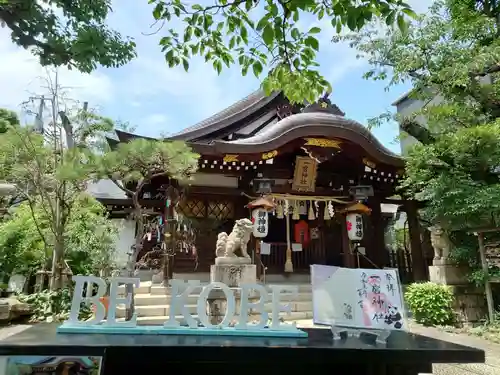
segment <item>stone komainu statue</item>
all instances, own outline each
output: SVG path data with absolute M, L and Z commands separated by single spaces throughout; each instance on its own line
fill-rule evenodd
M 448 259 L 450 253 L 451 243 L 447 234 L 443 228 L 439 225 L 435 225 L 427 229 L 431 232 L 430 238 L 431 236 L 431 243 L 434 250 L 434 260 L 443 260 Z
M 216 245 L 216 257 L 239 257 L 250 258 L 250 257 L 247 251 L 247 245 L 253 230 L 253 225 L 250 219 L 243 218 L 236 221 L 232 231 L 229 235 L 225 232 L 219 233 Z M 239 250 L 241 257 L 234 253 Z

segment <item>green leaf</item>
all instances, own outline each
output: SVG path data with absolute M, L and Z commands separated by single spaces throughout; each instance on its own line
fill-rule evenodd
M 245 26 L 241 26 L 240 31 L 240 35 L 243 40 L 246 43 L 244 44 L 248 44 L 248 32 Z
M 266 17 L 264 17 L 260 19 L 257 25 L 256 30 L 259 31 L 263 30 L 269 23 L 269 19 Z
M 416 17 L 417 19 L 417 15 L 412 9 L 408 8 L 403 8 L 401 11 L 405 14 L 411 18 L 415 19 Z
M 269 24 L 265 26 L 262 36 L 264 41 L 267 46 L 272 46 L 274 43 L 274 38 L 275 34 L 274 33 L 274 29 L 271 24 Z
M 310 36 L 306 38 L 304 42 L 306 46 L 308 46 L 312 48 L 317 51 L 319 50 L 319 41 L 315 38 L 311 36 Z
M 321 32 L 321 29 L 318 27 L 314 27 L 309 30 L 309 34 L 317 34 Z
M 185 43 L 191 40 L 191 39 L 193 32 L 193 28 L 190 26 L 188 26 L 185 30 L 184 37 L 184 41 Z
M 396 11 L 393 10 L 389 12 L 386 18 L 386 23 L 388 26 L 392 26 L 394 24 L 396 16 Z
M 336 32 L 339 34 L 342 30 L 342 24 L 340 20 L 337 20 L 336 25 Z
M 357 26 L 357 13 L 356 13 L 353 11 L 352 11 L 347 14 L 347 25 L 351 31 L 352 31 L 356 30 Z
M 398 14 L 397 19 L 398 28 L 400 29 L 403 34 L 406 34 L 408 31 L 408 24 L 405 19 L 403 15 L 404 14 Z
M 165 5 L 161 2 L 158 2 L 153 11 L 153 18 L 154 16 L 155 20 L 159 20 L 161 17 L 163 12 L 164 6 Z
M 260 62 L 256 61 L 253 64 L 253 71 L 254 75 L 258 78 L 262 72 L 263 68 L 262 64 Z
M 182 62 L 183 62 L 183 66 L 185 71 L 188 72 L 189 68 L 189 63 L 187 59 L 183 59 Z
M 323 19 L 325 14 L 325 10 L 323 8 L 319 11 L 318 16 L 318 20 L 322 20 Z

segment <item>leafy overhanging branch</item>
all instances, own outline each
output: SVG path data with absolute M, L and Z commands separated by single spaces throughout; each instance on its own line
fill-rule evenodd
M 369 60 L 373 68 L 365 74 L 365 78 L 384 79 L 391 75 L 390 86 L 405 81 L 411 81 L 415 88 L 410 97 L 427 101 L 429 97 L 440 97 L 449 104 L 464 103 L 469 115 L 463 126 L 471 126 L 482 121 L 494 120 L 500 116 L 500 103 L 497 93 L 496 75 L 500 70 L 500 47 L 498 41 L 494 36 L 498 34 L 499 27 L 498 23 L 500 11 L 496 2 L 484 1 L 484 9 L 475 8 L 477 3 L 464 5 L 463 1 L 449 0 L 436 2 L 429 15 L 418 17 L 416 24 L 412 25 L 406 34 L 390 31 L 382 35 L 373 29 L 346 38 Z M 427 117 L 430 132 L 445 133 L 448 129 L 441 129 L 438 120 L 434 121 L 435 104 L 402 121 L 402 129 L 423 143 L 432 143 L 434 140 L 415 118 L 421 115 Z M 461 115 L 455 117 L 455 121 L 460 119 Z
M 225 66 L 239 65 L 244 76 L 250 71 L 258 78 L 267 70 L 267 76 L 263 82 L 264 91 L 282 90 L 292 102 L 313 101 L 325 91 L 330 91 L 330 85 L 319 72 L 316 55 L 320 48 L 320 42 L 317 36 L 322 30 L 317 26 L 309 27 L 305 30 L 301 30 L 301 15 L 308 14 L 313 16 L 320 24 L 327 20 L 338 34 L 345 28 L 352 30 L 359 30 L 368 22 L 376 18 L 380 18 L 390 25 L 396 23 L 401 29 L 406 30 L 405 16 L 415 17 L 408 5 L 399 0 L 374 1 L 364 0 L 353 2 L 302 0 L 237 0 L 233 1 L 215 0 L 211 5 L 193 4 L 180 1 L 149 0 L 154 5 L 153 16 L 160 25 L 159 32 L 166 25 L 175 20 L 182 24 L 181 30 L 169 29 L 159 42 L 169 67 L 182 65 L 187 72 L 191 58 L 197 56 L 204 58 L 207 63 L 211 63 L 215 71 L 220 74 Z
M 106 24 L 106 20 L 111 8 L 109 0 L 78 0 L 69 2 L 64 0 L 47 0 L 42 2 L 34 0 L 19 1 L 15 0 L 1 0 L 0 5 L 0 23 L 10 29 L 12 41 L 16 44 L 30 50 L 38 57 L 42 66 L 66 66 L 70 68 L 75 68 L 86 73 L 93 71 L 99 65 L 107 67 L 115 67 L 123 65 L 136 56 L 134 40 L 124 38 L 117 32 L 110 29 Z

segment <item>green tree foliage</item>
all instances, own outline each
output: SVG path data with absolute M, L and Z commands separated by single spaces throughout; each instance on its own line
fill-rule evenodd
M 65 245 L 67 250 L 65 256 L 74 274 L 98 274 L 106 268 L 113 265 L 112 259 L 114 254 L 118 228 L 108 219 L 105 207 L 86 194 L 81 194 L 77 198 L 64 231 Z M 45 241 L 53 237 L 51 230 L 51 217 L 47 216 L 42 207 L 36 203 L 32 211 L 28 203 L 24 203 L 14 209 L 10 219 L 0 223 L 0 259 L 1 281 L 6 282 L 13 273 L 19 273 L 27 276 L 50 264 L 52 257 L 52 249 L 45 246 Z
M 369 60 L 373 68 L 366 74 L 366 78 L 379 79 L 390 78 L 390 85 L 406 81 L 412 82 L 415 88 L 411 97 L 423 100 L 425 104 L 421 110 L 406 118 L 399 119 L 403 130 L 421 142 L 410 151 L 407 161 L 405 179 L 402 185 L 407 194 L 428 203 L 425 211 L 428 221 L 439 222 L 450 230 L 479 225 L 495 225 L 495 219 L 500 213 L 498 198 L 500 191 L 499 177 L 500 155 L 500 76 L 500 4 L 495 1 L 448 0 L 435 2 L 428 15 L 419 17 L 406 34 L 390 29 L 385 35 L 368 31 L 348 38 Z M 428 128 L 421 126 L 422 117 L 426 119 Z
M 141 249 L 144 223 L 141 205 L 139 201 L 145 187 L 155 178 L 167 177 L 180 181 L 189 179 L 197 170 L 199 155 L 193 152 L 185 143 L 180 141 L 168 142 L 141 139 L 137 139 L 127 143 L 120 143 L 116 149 L 103 155 L 97 163 L 102 178 L 109 178 L 132 199 L 135 209 L 135 218 L 138 224 L 138 232 L 136 236 L 136 244 L 135 253 L 131 259 L 135 259 Z
M 197 170 L 199 155 L 195 153 L 184 142 L 178 141 L 168 142 L 140 139 L 136 139 L 126 143 L 120 143 L 115 150 L 105 153 L 97 164 L 100 169 L 101 178 L 109 178 L 132 199 L 134 207 L 133 215 L 137 225 L 136 240 L 133 252 L 128 265 L 129 276 L 133 275 L 137 258 L 142 249 L 145 227 L 144 213 L 140 201 L 144 188 L 155 179 L 174 179 L 178 181 L 184 181 L 190 179 Z M 127 318 L 131 319 L 134 309 L 133 302 L 127 310 Z M 133 288 L 127 284 L 127 293 L 133 293 Z M 176 183 L 170 180 L 170 186 Z M 165 194 L 170 195 L 167 190 Z
M 360 30 L 370 20 L 378 18 L 391 25 L 396 23 L 402 31 L 406 29 L 405 15 L 414 16 L 409 6 L 400 0 L 335 0 L 331 1 L 297 0 L 280 1 L 266 0 L 215 0 L 207 4 L 192 3 L 180 1 L 149 0 L 154 6 L 153 15 L 156 21 L 170 24 L 174 19 L 182 24 L 181 29 L 170 27 L 160 41 L 167 62 L 170 67 L 182 65 L 187 72 L 189 68 L 189 61 L 194 56 L 201 56 L 219 73 L 226 67 L 236 64 L 240 65 L 243 76 L 249 71 L 259 78 L 263 72 L 269 72 L 262 85 L 266 91 L 283 90 L 286 96 L 293 102 L 314 101 L 322 93 L 330 88 L 328 82 L 322 77 L 317 68 L 316 55 L 320 48 L 320 43 L 317 37 L 321 30 L 319 26 L 305 27 L 304 23 L 329 24 L 338 34 L 345 28 L 355 31 Z
M 0 179 L 15 185 L 16 189 L 16 195 L 24 200 L 28 205 L 30 209 L 39 234 L 43 241 L 45 249 L 52 249 L 55 253 L 52 267 L 53 275 L 50 288 L 57 289 L 61 287 L 61 275 L 67 242 L 65 232 L 74 209 L 78 207 L 80 197 L 87 184 L 95 174 L 96 169 L 94 163 L 96 157 L 91 148 L 85 147 L 96 132 L 111 128 L 109 121 L 95 116 L 91 117 L 78 115 L 71 124 L 64 116 L 61 124 L 53 124 L 51 131 L 47 130 L 48 136 L 44 136 L 35 132 L 29 127 L 10 127 L 6 133 L 0 135 Z M 44 231 L 38 220 L 37 211 L 42 212 L 49 224 L 49 232 Z M 61 133 L 63 128 L 70 130 L 70 134 L 66 133 L 66 139 L 68 143 L 72 143 L 74 147 L 68 148 L 63 147 Z
M 18 126 L 19 124 L 19 119 L 16 113 L 12 111 L 6 109 L 0 108 L 0 134 L 5 133 L 10 126 Z
M 106 24 L 106 20 L 111 8 L 111 0 L 78 0 L 74 1 L 54 0 L 39 1 L 35 0 L 0 0 L 0 23 L 10 29 L 12 41 L 19 46 L 30 49 L 36 55 L 43 66 L 65 66 L 69 68 L 73 67 L 83 72 L 90 72 L 100 65 L 107 67 L 115 67 L 123 65 L 135 57 L 135 43 L 131 40 L 123 37 L 117 32 L 109 28 Z

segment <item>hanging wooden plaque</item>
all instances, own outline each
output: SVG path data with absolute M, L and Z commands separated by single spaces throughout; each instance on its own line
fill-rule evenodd
M 292 186 L 292 190 L 302 192 L 314 192 L 317 174 L 317 161 L 309 157 L 297 156 L 296 159 L 294 175 Z

